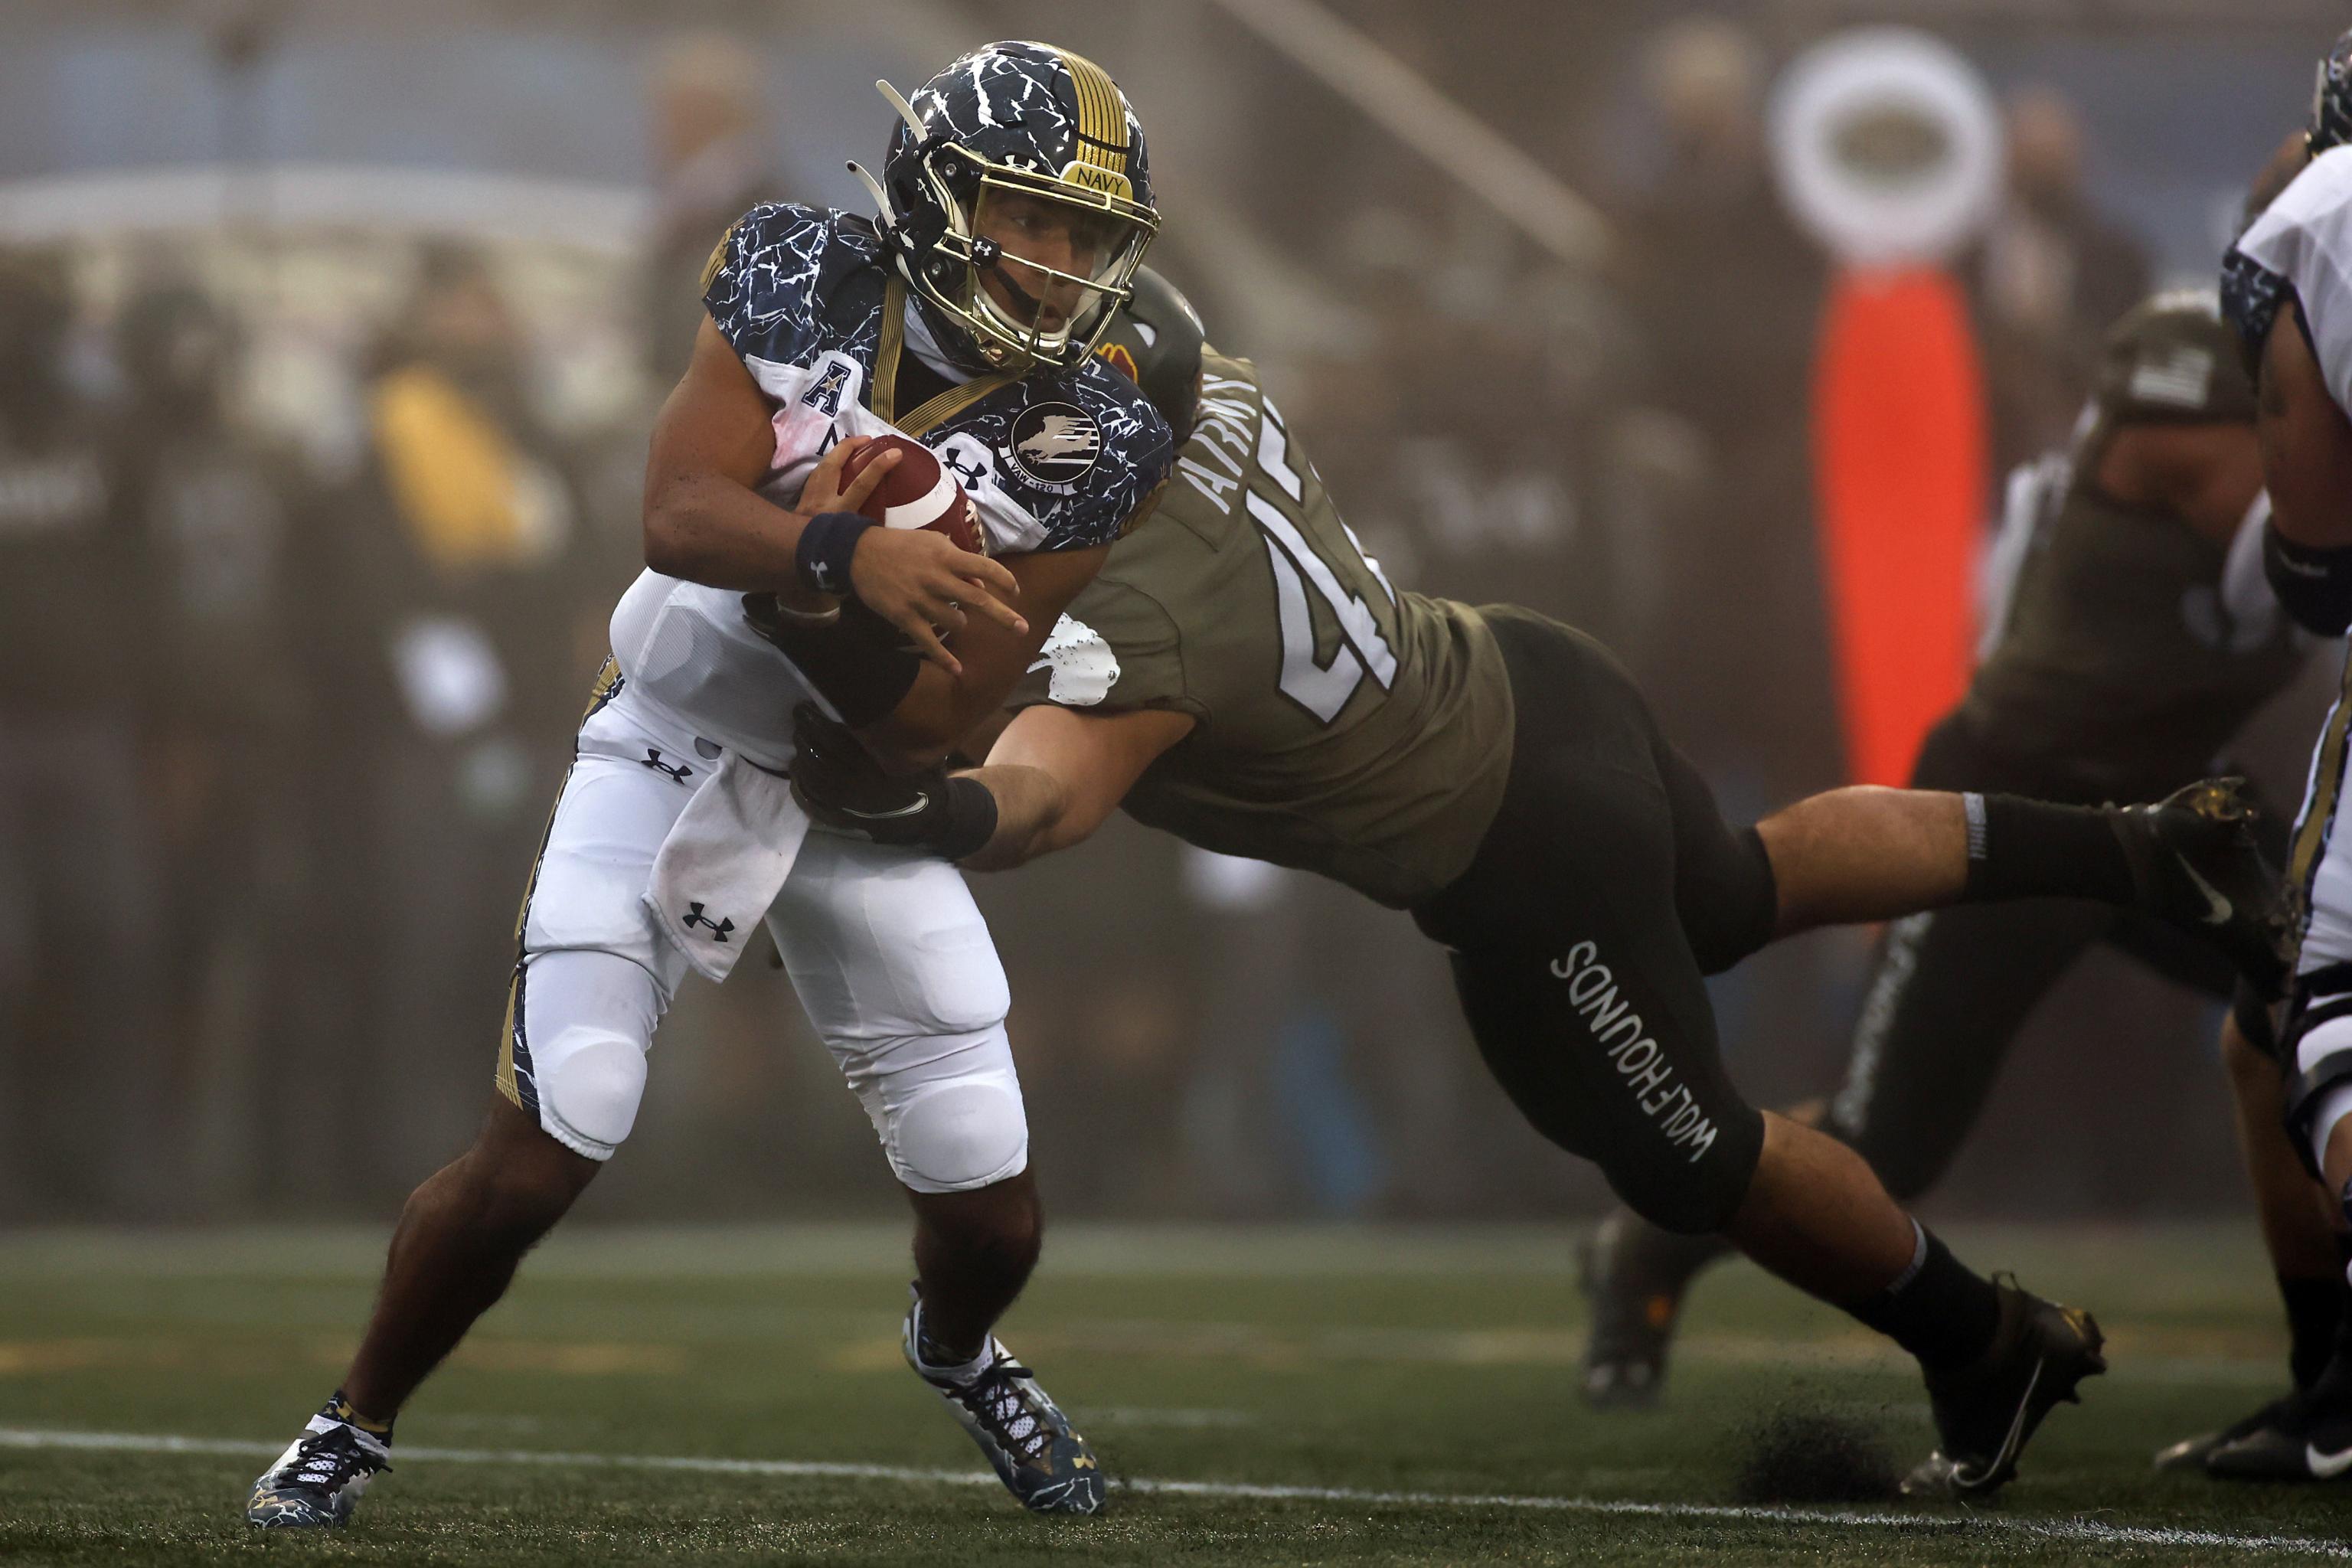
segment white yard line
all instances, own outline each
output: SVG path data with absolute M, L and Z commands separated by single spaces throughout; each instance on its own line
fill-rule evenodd
M 1136 1494 L 1380 1506 L 1525 1510 L 1608 1516 L 1880 1528 L 1928 1533 L 1980 1534 L 2107 1546 L 2283 1552 L 2332 1558 L 2352 1558 L 2352 1545 L 2302 1537 L 2110 1524 L 2084 1518 L 2032 1519 L 1977 1512 L 1899 1512 L 1622 1500 L 1572 1497 L 1404 1491 L 1128 1478 L 1113 1479 L 1115 1489 Z M 932 1485 L 992 1487 L 997 1479 L 987 1472 L 836 1462 L 600 1454 L 509 1449 L 460 1449 L 402 1447 L 397 1455 L 402 1460 L 728 1474 L 784 1478 L 884 1480 Z M 265 1442 L 134 1434 L 0 1427 L 0 1448 L 90 1450 L 275 1458 L 282 1446 Z

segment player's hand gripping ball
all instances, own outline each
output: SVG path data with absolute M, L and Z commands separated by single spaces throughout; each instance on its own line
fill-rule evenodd
M 851 454 L 844 464 L 839 483 L 846 489 L 866 467 L 886 452 L 895 450 L 903 454 L 858 510 L 875 521 L 891 529 L 923 529 L 942 533 L 961 550 L 986 554 L 984 534 L 973 505 L 955 478 L 927 447 L 911 438 L 894 434 L 877 437 Z

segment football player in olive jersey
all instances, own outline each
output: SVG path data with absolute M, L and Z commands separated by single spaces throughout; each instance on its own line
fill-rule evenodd
M 1117 807 L 1206 848 L 1316 870 L 1398 909 L 1451 950 L 1461 1001 L 1484 1058 L 1518 1107 L 1555 1143 L 1595 1161 L 1637 1214 L 1678 1234 L 1722 1233 L 1768 1268 L 1890 1336 L 1921 1360 L 1942 1442 L 1912 1485 L 1978 1496 L 2003 1485 L 2040 1417 L 2104 1364 L 2090 1319 L 1970 1271 L 1900 1207 L 1853 1151 L 1808 1127 L 1748 1107 L 1725 1074 L 1703 980 L 1781 934 L 1959 902 L 2058 894 L 2096 899 L 2192 927 L 2210 910 L 2199 881 L 2222 890 L 2234 911 L 2209 933 L 2274 983 L 2284 917 L 2233 790 L 2202 784 L 2159 805 L 2099 810 L 2001 796 L 1850 788 L 1814 797 L 1744 830 L 1724 821 L 1704 780 L 1661 734 L 1633 682 L 1603 647 L 1570 629 L 1508 606 L 1477 609 L 1400 591 L 1360 548 L 1249 363 L 1208 352 L 1189 306 L 1147 273 L 1111 342 L 1185 441 L 1155 526 L 1124 541 L 1056 626 L 980 771 L 893 777 L 871 763 L 850 733 L 809 713 L 799 727 L 793 785 L 821 826 L 898 844 L 942 844 L 933 826 L 993 810 L 995 831 L 966 867 L 999 869 L 1081 841 Z

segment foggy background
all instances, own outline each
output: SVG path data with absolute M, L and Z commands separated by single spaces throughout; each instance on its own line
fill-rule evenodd
M 756 199 L 868 206 L 842 161 L 878 162 L 893 121 L 872 79 L 910 87 L 988 38 L 1042 36 L 1093 57 L 1121 82 L 1148 129 L 1165 226 L 1149 261 L 1192 295 L 1219 348 L 1255 358 L 1352 525 L 1400 584 L 1476 602 L 1509 597 L 1612 643 L 1736 818 L 1844 781 L 1808 489 L 1810 364 L 1826 265 L 1782 213 L 1759 143 L 1762 95 L 1790 56 L 1832 27 L 1889 19 L 1929 27 L 1976 62 L 2011 112 L 2011 186 L 1986 239 L 1958 260 L 1987 362 L 1997 471 L 2063 438 L 2102 328 L 2155 282 L 2209 286 L 2244 184 L 2307 104 L 2312 60 L 2343 23 L 2340 6 L 2288 0 L 1977 0 L 1687 6 L 1526 0 L 1323 6 L 1596 209 L 1592 254 L 1565 257 L 1399 136 L 1421 100 L 1341 90 L 1336 57 L 1286 43 L 1274 4 L 571 4 L 13 0 L 0 14 L 0 1221 L 380 1217 L 466 1141 L 487 1103 L 520 893 L 616 597 L 635 572 L 644 436 L 694 331 L 700 264 L 724 226 Z M 1303 877 L 1195 855 L 1119 819 L 1081 851 L 976 884 L 1014 986 L 1012 1023 L 1048 1209 L 1062 1216 L 1542 1218 L 1597 1211 L 1600 1177 L 1529 1132 L 1488 1080 L 1454 1012 L 1443 957 L 1398 916 Z M 2084 963 L 2036 1019 L 1932 1213 L 2123 1217 L 2243 1207 L 2210 1006 L 2104 953 Z M 690 982 L 661 1031 L 637 1129 L 583 1212 L 643 1218 L 887 1214 L 898 1202 L 868 1127 L 772 967 L 748 961 L 723 989 Z M 1861 932 L 1818 935 L 1759 956 L 1715 989 L 1734 1075 L 1765 1105 L 1833 1089 L 1870 948 Z M 2242 748 L 2274 804 L 2291 811 L 2332 658 Z

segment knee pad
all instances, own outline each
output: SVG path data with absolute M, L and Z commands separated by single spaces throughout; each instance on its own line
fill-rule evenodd
M 623 1035 L 585 1026 L 565 1028 L 536 1047 L 536 1078 L 542 1127 L 565 1145 L 592 1159 L 608 1159 L 631 1131 L 647 1078 L 646 1055 L 637 1043 Z
M 2287 1074 L 2284 1087 L 2284 1111 L 2290 1140 L 2315 1179 L 2319 1179 L 2326 1141 L 2337 1121 L 2352 1110 L 2352 995 L 2335 995 L 2305 1006 L 2290 1023 L 2281 1053 Z
M 976 1189 L 1009 1179 L 1025 1170 L 1028 1138 L 1024 1110 L 1017 1082 L 1010 1072 L 992 1069 L 918 1086 L 901 1101 L 886 1108 L 882 1140 L 894 1172 L 904 1184 L 916 1192 L 940 1193 Z
M 633 1126 L 647 1078 L 646 1054 L 667 998 L 655 975 L 631 959 L 584 949 L 532 955 L 519 968 L 510 996 L 507 1063 L 499 1081 L 515 1103 L 535 1112 L 543 1131 L 565 1146 L 593 1160 L 609 1159 Z
M 1717 1138 L 1694 1158 L 1653 1155 L 1639 1162 L 1613 1160 L 1604 1169 L 1612 1189 L 1633 1211 L 1660 1228 L 1680 1235 L 1715 1235 L 1727 1230 L 1751 1183 L 1760 1154 L 1763 1137 L 1762 1114 L 1742 1102 L 1735 1114 L 1717 1119 Z

